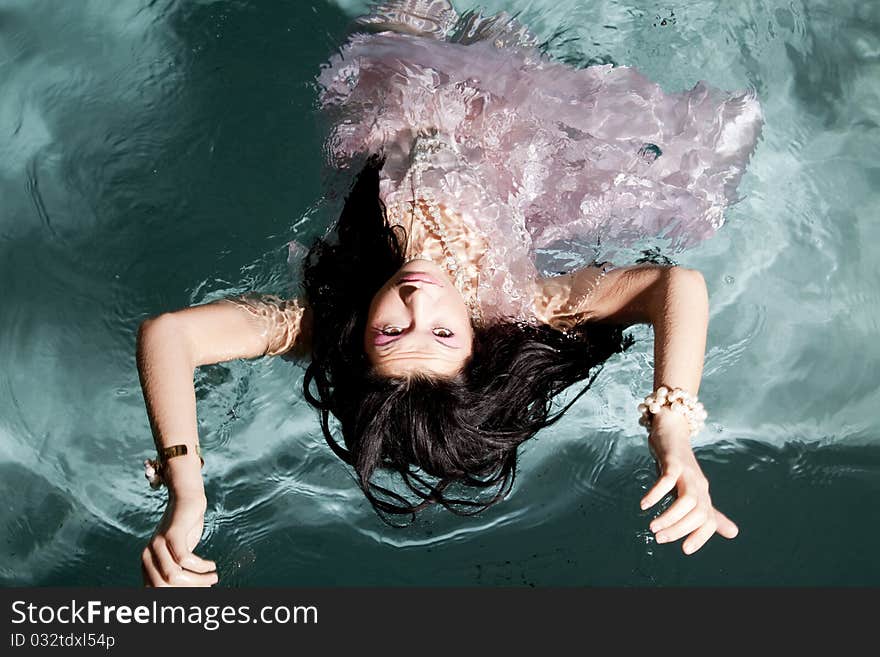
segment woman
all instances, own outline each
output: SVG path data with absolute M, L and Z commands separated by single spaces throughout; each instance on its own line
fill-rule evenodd
M 148 477 L 169 487 L 169 505 L 141 560 L 147 585 L 213 585 L 217 580 L 214 564 L 192 553 L 201 536 L 206 502 L 201 476 L 192 368 L 238 358 L 288 354 L 310 358 L 303 384 L 306 399 L 319 410 L 324 436 L 334 452 L 355 469 L 361 489 L 383 518 L 412 513 L 436 503 L 458 513 L 477 513 L 503 498 L 513 484 L 518 446 L 568 410 L 551 411 L 555 395 L 584 379 L 583 395 L 607 358 L 632 344 L 621 328 L 649 322 L 655 331 L 654 393 L 639 407 L 662 475 L 640 502 L 645 510 L 674 490 L 678 499 L 649 525 L 659 543 L 683 539 L 684 553 L 696 552 L 715 533 L 733 539 L 738 527 L 715 508 L 689 441 L 706 416 L 697 399 L 708 325 L 708 294 L 702 276 L 694 270 L 652 262 L 616 267 L 608 262 L 558 275 L 542 275 L 535 264 L 538 252 L 565 239 L 626 245 L 641 236 L 663 233 L 685 247 L 710 236 L 719 226 L 761 130 L 761 110 L 752 94 L 722 94 L 702 84 L 683 94 L 667 95 L 630 68 L 603 66 L 574 70 L 543 57 L 527 29 L 508 16 L 458 16 L 447 1 L 401 1 L 375 7 L 319 76 L 321 105 L 333 123 L 327 150 L 334 165 L 345 170 L 366 157 L 333 232 L 310 248 L 302 263 L 304 295 L 293 300 L 252 293 L 165 314 L 142 323 L 137 360 L 159 458 L 148 464 Z M 378 472 L 396 473 L 403 485 L 393 489 L 375 482 Z M 331 415 L 339 421 L 343 446 L 331 430 Z

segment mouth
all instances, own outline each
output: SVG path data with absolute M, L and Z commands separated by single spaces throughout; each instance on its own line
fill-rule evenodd
M 397 279 L 396 284 L 399 285 L 409 282 L 419 282 L 434 285 L 442 285 L 435 278 L 424 272 L 407 272 Z

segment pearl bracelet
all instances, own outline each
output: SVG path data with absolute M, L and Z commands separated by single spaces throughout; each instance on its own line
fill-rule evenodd
M 707 415 L 703 405 L 696 396 L 692 396 L 682 388 L 675 388 L 671 390 L 666 386 L 660 386 L 651 394 L 645 397 L 644 402 L 637 405 L 641 416 L 639 423 L 650 430 L 653 415 L 659 413 L 664 406 L 670 407 L 673 411 L 681 413 L 686 417 L 689 425 L 691 437 L 697 435 L 704 426 Z

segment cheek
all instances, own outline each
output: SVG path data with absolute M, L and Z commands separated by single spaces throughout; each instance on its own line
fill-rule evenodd
M 371 353 L 376 349 L 372 343 L 374 335 L 373 331 L 373 327 L 379 323 L 379 318 L 381 314 L 381 309 L 383 294 L 384 290 L 380 290 L 373 298 L 367 312 L 366 323 L 363 338 L 363 347 L 368 357 L 372 359 Z
M 382 287 L 372 299 L 368 312 L 367 319 L 368 326 L 372 325 L 375 321 L 375 319 L 387 311 L 389 296 L 386 289 Z
M 470 316 L 466 306 L 459 295 L 451 296 L 445 299 L 442 304 L 442 312 L 448 317 L 455 320 L 458 326 L 460 332 L 465 327 L 470 327 Z
M 376 352 L 375 348 L 370 342 L 368 337 L 364 343 L 364 352 L 368 360 L 371 364 L 375 364 L 376 360 L 375 356 Z

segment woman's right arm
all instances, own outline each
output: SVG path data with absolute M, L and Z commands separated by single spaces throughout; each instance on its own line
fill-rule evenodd
M 273 295 L 249 293 L 160 315 L 146 320 L 140 325 L 137 338 L 137 364 L 148 417 L 157 449 L 179 444 L 188 445 L 188 454 L 168 459 L 162 474 L 169 492 L 168 505 L 155 533 L 142 555 L 143 583 L 153 586 L 210 586 L 217 581 L 214 563 L 196 556 L 193 551 L 201 538 L 206 501 L 199 459 L 194 448 L 198 440 L 196 405 L 193 378 L 195 367 L 237 359 L 289 353 L 302 354 L 308 350 L 310 315 L 298 300 L 285 300 Z

